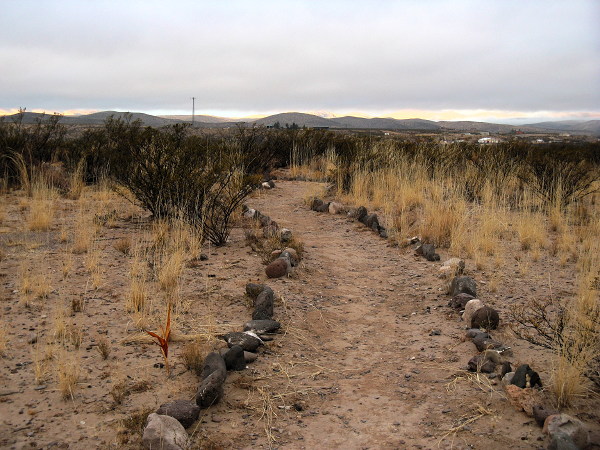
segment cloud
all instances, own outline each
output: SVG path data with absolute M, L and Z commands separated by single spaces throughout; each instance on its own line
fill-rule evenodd
M 600 8 L 595 1 L 416 1 L 342 1 L 168 2 L 69 1 L 41 2 L 26 0 L 7 4 L 0 19 L 0 59 L 4 64 L 0 76 L 0 108 L 104 109 L 188 111 L 191 96 L 196 96 L 198 110 L 259 112 L 263 111 L 318 110 L 396 111 L 404 109 L 437 110 L 558 110 L 597 111 L 600 107 L 600 35 L 597 29 Z

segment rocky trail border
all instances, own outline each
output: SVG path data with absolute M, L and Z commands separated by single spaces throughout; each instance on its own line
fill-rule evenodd
M 269 212 L 269 217 L 249 208 L 244 213 L 259 221 L 265 234 L 287 232 L 292 228 L 301 236 L 306 248 L 304 269 L 289 279 L 293 257 L 284 250 L 277 260 L 277 274 L 267 269 L 265 275 L 273 280 L 292 312 L 290 321 L 311 339 L 310 343 L 288 339 L 276 356 L 291 367 L 307 364 L 320 369 L 314 373 L 291 376 L 296 389 L 320 384 L 323 394 L 307 411 L 283 418 L 278 431 L 281 435 L 269 438 L 254 437 L 252 447 L 315 448 L 543 448 L 549 439 L 521 410 L 538 419 L 547 415 L 545 431 L 551 433 L 554 445 L 565 442 L 590 443 L 597 435 L 588 432 L 579 419 L 563 414 L 554 415 L 548 407 L 534 413 L 533 407 L 543 403 L 535 384 L 546 374 L 533 372 L 530 367 L 541 367 L 544 356 L 525 348 L 515 349 L 517 369 L 509 381 L 512 367 L 506 358 L 515 342 L 502 328 L 499 311 L 478 300 L 474 279 L 463 276 L 464 263 L 449 260 L 436 271 L 431 263 L 441 259 L 434 248 L 414 241 L 404 250 L 390 246 L 386 240 L 386 231 L 375 216 L 361 209 L 348 217 L 342 204 L 313 202 L 313 212 L 302 202 L 313 183 L 287 181 L 278 184 L 276 189 L 253 200 L 253 206 Z M 244 350 L 263 344 L 255 325 L 245 324 L 244 331 L 223 336 L 230 348 L 224 354 L 214 353 L 207 358 L 196 400 L 209 406 L 220 397 L 226 369 L 242 368 L 248 360 Z M 255 305 L 253 322 L 268 319 L 273 289 L 250 283 L 246 288 Z M 493 338 L 489 331 L 499 326 Z M 370 231 L 376 232 L 382 239 L 376 239 Z M 461 318 L 455 311 L 464 311 Z

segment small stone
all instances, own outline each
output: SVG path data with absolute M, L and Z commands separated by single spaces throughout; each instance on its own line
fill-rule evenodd
M 437 336 L 441 335 L 441 330 L 437 329 L 433 329 L 432 331 L 431 329 L 430 336 Z
M 541 427 L 543 427 L 546 420 L 548 416 L 552 415 L 559 414 L 559 412 L 555 410 L 551 409 L 547 409 L 544 405 L 535 405 L 533 408 L 533 416 L 537 424 Z
M 199 259 L 201 260 L 199 261 L 204 261 L 208 260 L 208 255 L 204 253 L 201 253 Z
M 466 293 L 471 295 L 477 297 L 476 283 L 471 277 L 465 276 L 454 277 L 450 285 L 449 294 L 453 297 L 461 293 Z
M 472 295 L 464 293 L 460 293 L 452 298 L 449 302 L 448 305 L 452 308 L 461 311 L 459 310 L 464 310 L 465 307 L 468 302 L 474 298 Z
M 529 365 L 523 364 L 516 369 L 515 374 L 510 383 L 520 388 L 532 388 L 537 386 L 542 387 L 542 383 L 538 373 L 532 370 Z
M 252 331 L 257 334 L 261 334 L 270 333 L 276 332 L 281 326 L 280 322 L 272 320 L 267 319 L 265 320 L 252 320 L 245 323 L 243 327 L 244 331 Z
M 330 202 L 328 212 L 331 214 L 342 214 L 346 212 L 346 208 L 341 203 L 335 202 Z
M 282 228 L 280 232 L 280 238 L 281 242 L 286 243 L 292 240 L 292 231 L 286 228 Z
M 263 345 L 262 340 L 253 333 L 249 331 L 244 332 L 231 332 L 224 335 L 217 336 L 226 341 L 230 348 L 234 346 L 234 345 L 238 345 L 244 349 L 242 350 L 253 352 L 260 346 Z
M 475 328 L 496 329 L 499 324 L 499 316 L 498 312 L 494 309 L 488 306 L 483 306 L 482 308 L 478 308 L 473 314 L 471 318 L 470 327 Z
M 267 277 L 272 278 L 278 278 L 287 275 L 291 267 L 291 263 L 289 259 L 285 258 L 278 258 L 267 266 L 265 270 Z
M 246 363 L 250 363 L 255 362 L 258 356 L 256 353 L 244 351 L 244 356 Z
M 175 418 L 182 424 L 184 428 L 187 428 L 193 424 L 198 418 L 200 411 L 200 409 L 196 403 L 186 400 L 176 400 L 164 404 L 160 406 L 156 413 L 160 415 L 166 415 Z
M 510 402 L 517 410 L 525 412 L 528 416 L 533 417 L 533 410 L 534 406 L 541 404 L 543 400 L 539 391 L 535 389 L 528 388 L 522 389 L 512 384 L 507 384 L 504 388 Z
M 148 416 L 146 426 L 143 433 L 142 442 L 146 449 L 181 450 L 188 448 L 188 435 L 181 423 L 174 418 L 169 416 L 153 413 Z
M 468 363 L 468 369 L 473 372 L 490 373 L 494 372 L 496 366 L 495 362 L 488 359 L 482 354 L 478 354 L 472 358 Z
M 271 288 L 265 286 L 265 287 L 256 298 L 255 303 L 255 308 L 252 315 L 252 320 L 271 320 L 273 316 L 274 310 L 274 293 Z
M 264 290 L 266 286 L 263 284 L 248 283 L 246 286 L 246 291 L 247 295 L 251 297 L 252 299 L 256 299 L 260 293 Z
M 466 303 L 464 312 L 462 316 L 463 320 L 470 326 L 472 319 L 473 315 L 476 311 L 484 306 L 482 302 L 478 299 L 472 299 Z
M 196 404 L 201 408 L 207 408 L 217 403 L 223 397 L 223 386 L 225 379 L 219 372 L 212 372 L 209 376 L 202 381 L 196 394 Z
M 311 203 L 311 207 L 310 205 L 311 210 L 315 211 L 319 210 L 317 209 L 323 205 L 323 201 L 322 200 L 318 198 L 314 198 Z

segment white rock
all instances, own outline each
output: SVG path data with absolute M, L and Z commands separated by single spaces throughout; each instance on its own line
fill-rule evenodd
M 177 419 L 169 416 L 153 413 L 148 416 L 146 426 L 143 433 L 142 441 L 145 448 L 153 450 L 181 450 L 188 449 L 189 445 L 189 440 L 188 435 L 185 429 Z
M 254 218 L 254 216 L 256 212 L 256 210 L 249 208 L 243 214 L 244 217 L 249 218 Z
M 329 205 L 329 213 L 332 214 L 340 214 L 346 211 L 346 208 L 341 203 L 335 202 L 331 202 Z
M 466 303 L 464 312 L 462 318 L 470 327 L 472 316 L 476 311 L 484 306 L 483 302 L 478 299 L 473 299 Z

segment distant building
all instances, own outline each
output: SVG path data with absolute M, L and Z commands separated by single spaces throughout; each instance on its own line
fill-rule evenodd
M 486 137 L 478 139 L 478 143 L 481 144 L 492 144 L 499 143 L 502 141 L 498 138 L 494 137 Z

